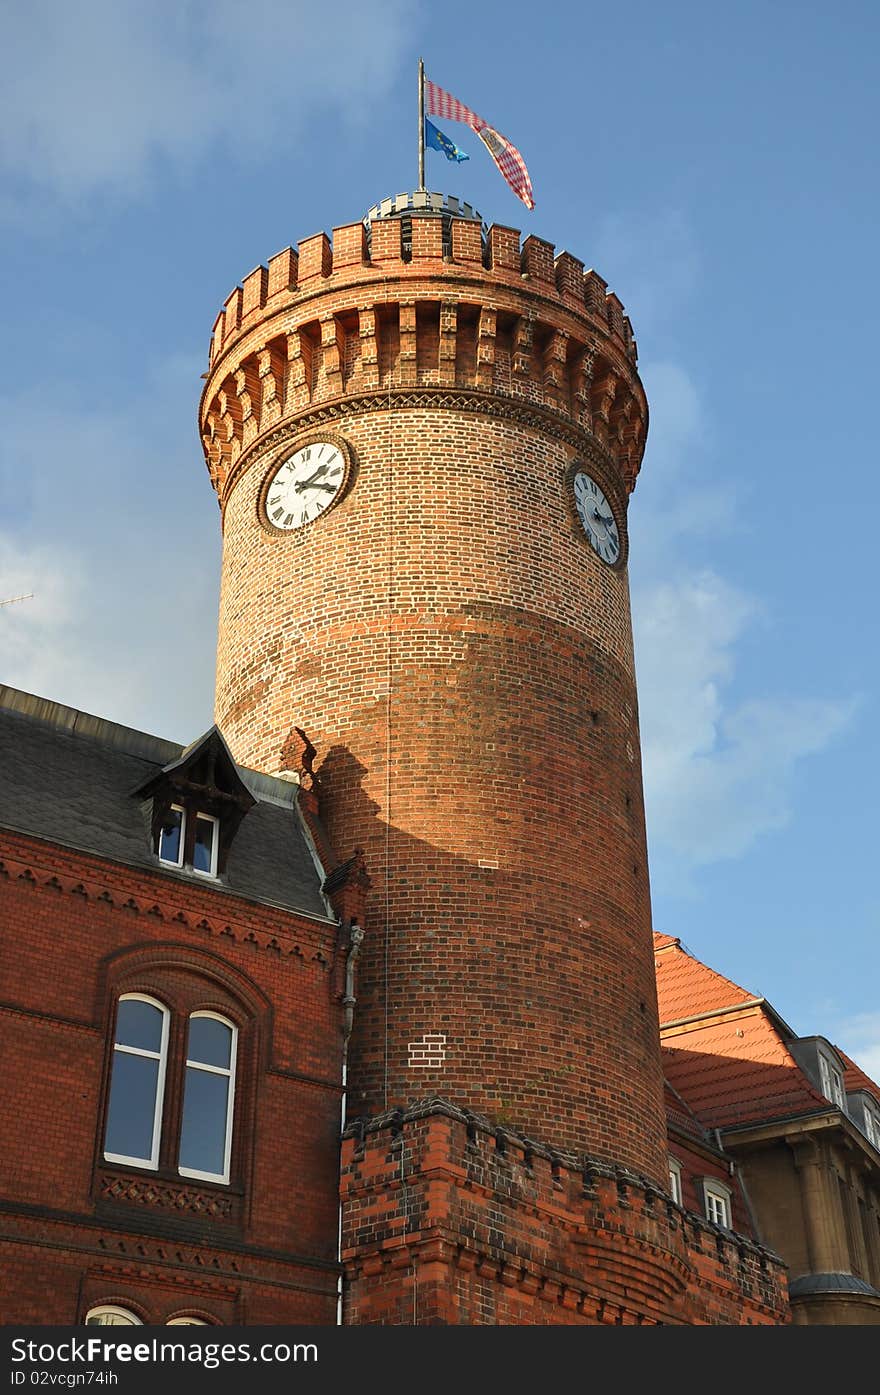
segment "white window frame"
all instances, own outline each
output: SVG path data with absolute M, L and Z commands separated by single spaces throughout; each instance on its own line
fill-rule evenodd
M 844 1086 L 844 1078 L 842 1072 L 832 1064 L 830 1068 L 832 1089 L 832 1097 L 833 1101 L 839 1108 L 845 1112 L 846 1108 L 846 1100 Z
M 85 1325 L 143 1325 L 142 1320 L 129 1310 L 125 1309 L 120 1306 L 107 1304 L 100 1304 L 89 1309 L 85 1318 Z M 106 1318 L 110 1318 L 109 1323 L 102 1320 Z M 113 1321 L 113 1319 L 121 1319 L 121 1321 Z
M 876 1112 L 869 1107 L 865 1107 L 864 1111 L 864 1115 L 866 1126 L 865 1132 L 868 1140 L 874 1148 L 880 1151 L 880 1113 Z
M 829 1058 L 823 1051 L 818 1052 L 820 1084 L 822 1092 L 829 1101 L 842 1111 L 846 1113 L 846 1106 L 843 1075 L 841 1071 Z
M 165 1325 L 169 1326 L 184 1325 L 211 1325 L 206 1320 L 187 1316 L 176 1317 L 170 1318 Z
M 731 1194 L 728 1188 L 714 1179 L 704 1179 L 703 1184 L 705 1212 L 708 1220 L 715 1225 L 728 1230 L 732 1228 L 732 1217 Z M 712 1212 L 713 1202 L 719 1206 L 724 1219 L 718 1219 Z
M 189 1056 L 189 1029 L 187 1033 L 187 1055 L 185 1064 L 183 1097 L 181 1108 L 181 1137 L 185 1114 L 187 1073 L 190 1068 L 228 1077 L 227 1108 L 223 1174 L 211 1173 L 178 1165 L 180 1175 L 228 1185 L 230 1177 L 237 1055 L 238 1029 L 234 1023 L 220 1014 L 207 1010 L 198 1010 L 190 1014 L 187 1027 L 194 1018 L 208 1018 L 220 1022 L 231 1030 L 230 1055 L 230 1065 L 228 1069 L 191 1060 Z
M 210 878 L 216 878 L 217 872 L 219 841 L 219 817 L 199 811 L 195 812 L 195 825 L 197 830 L 199 821 L 207 822 L 213 824 L 213 835 L 211 847 L 211 863 L 210 872 L 195 867 L 194 863 L 195 841 L 193 845 L 193 864 L 191 869 L 195 875 Z
M 157 851 L 160 864 L 172 867 L 182 868 L 184 863 L 187 817 L 185 807 L 173 803 L 170 807 L 170 812 L 178 812 L 181 816 L 179 847 L 179 854 L 176 861 L 162 856 L 161 850 L 162 844 L 162 828 L 159 828 Z
M 670 1190 L 673 1201 L 679 1206 L 683 1206 L 682 1167 L 680 1161 L 669 1155 L 668 1160 L 670 1179 Z
M 113 1032 L 113 1041 L 110 1080 L 104 1129 L 105 1140 L 109 1122 L 115 1061 L 117 1051 L 159 1061 L 156 1085 L 156 1096 L 154 1112 L 151 1156 L 149 1160 L 110 1152 L 105 1149 L 103 1156 L 108 1161 L 154 1170 L 158 1168 L 160 1151 L 165 1079 L 167 1066 L 170 1012 L 166 1006 L 151 996 L 136 992 L 121 994 L 117 1001 Z M 117 1043 L 119 1006 L 123 1001 L 143 1001 L 162 1013 L 162 1029 L 159 1053 Z

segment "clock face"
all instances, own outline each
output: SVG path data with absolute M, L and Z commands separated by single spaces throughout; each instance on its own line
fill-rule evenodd
M 303 446 L 285 460 L 271 476 L 264 493 L 264 507 L 266 518 L 272 526 L 282 531 L 297 530 L 312 522 L 335 501 L 346 479 L 347 461 L 339 445 L 325 441 L 316 441 Z
M 594 550 L 606 563 L 613 564 L 620 558 L 620 540 L 618 527 L 612 509 L 599 485 L 586 472 L 578 472 L 574 477 L 573 483 L 576 508 L 587 539 Z

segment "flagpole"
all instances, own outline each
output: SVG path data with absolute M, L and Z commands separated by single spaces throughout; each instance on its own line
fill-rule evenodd
M 418 186 L 420 191 L 425 191 L 425 176 L 424 171 L 425 149 L 424 102 L 424 63 L 420 57 L 419 62 L 419 96 L 418 100 L 419 112 L 419 163 L 418 167 L 419 177 L 419 182 Z

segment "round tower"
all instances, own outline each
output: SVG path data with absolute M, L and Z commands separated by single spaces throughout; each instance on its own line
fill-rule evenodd
M 290 767 L 301 727 L 314 744 L 323 818 L 341 856 L 363 847 L 372 888 L 350 1057 L 350 1114 L 374 1114 L 436 1095 L 553 1147 L 589 1153 L 661 1182 L 667 1175 L 634 668 L 627 576 L 627 504 L 643 453 L 648 413 L 630 323 L 603 280 L 569 253 L 500 225 L 485 230 L 477 213 L 453 199 L 417 193 L 384 202 L 361 221 L 308 238 L 255 269 L 229 297 L 215 325 L 201 413 L 203 444 L 222 512 L 224 538 L 215 717 L 239 762 L 274 774 Z

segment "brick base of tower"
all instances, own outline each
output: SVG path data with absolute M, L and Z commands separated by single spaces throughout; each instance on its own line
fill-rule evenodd
M 351 1124 L 342 1142 L 342 1257 L 345 1268 L 344 1322 L 353 1325 L 775 1325 L 789 1321 L 785 1267 L 770 1253 L 683 1210 L 641 1177 L 572 1155 L 554 1153 L 436 1098 L 405 1111 Z

